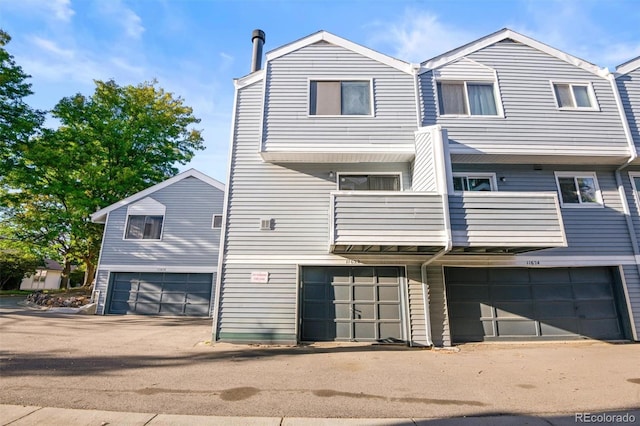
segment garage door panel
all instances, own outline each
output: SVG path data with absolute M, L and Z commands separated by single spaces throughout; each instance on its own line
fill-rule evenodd
M 491 287 L 490 295 L 491 294 L 493 300 L 501 300 L 505 301 L 516 300 L 529 300 L 532 298 L 530 286 L 520 285 L 495 285 Z
M 501 318 L 534 318 L 534 307 L 533 303 L 529 302 L 504 302 L 496 302 L 495 306 L 496 308 L 496 317 Z
M 611 298 L 612 291 L 609 283 L 582 283 L 584 284 L 574 285 L 574 294 L 577 299 L 586 299 Z
M 516 320 L 512 321 L 510 320 L 505 320 L 503 321 L 498 321 L 497 324 L 498 336 L 507 337 L 513 337 L 528 336 L 533 337 L 537 335 L 537 325 L 535 321 L 531 320 Z
M 612 330 L 616 330 L 620 333 L 618 320 L 614 318 L 609 319 L 588 320 L 581 320 L 582 332 L 587 335 L 592 336 L 595 338 L 605 338 L 610 335 Z
M 399 267 L 304 267 L 303 271 L 301 311 L 302 321 L 301 336 L 303 340 L 378 341 L 393 339 L 398 340 L 402 338 L 399 285 L 401 276 Z M 328 306 L 327 315 L 322 319 L 315 317 L 322 308 L 320 306 Z M 324 282 L 317 281 L 322 277 Z
M 489 287 L 485 285 L 476 285 L 468 284 L 464 285 L 458 284 L 452 284 L 451 286 L 447 286 L 447 290 L 456 293 L 456 300 L 468 300 L 472 301 L 483 300 L 490 300 Z
M 569 284 L 564 285 L 558 284 L 536 284 L 532 286 L 533 298 L 537 301 L 571 300 L 574 298 L 573 293 L 572 286 Z
M 508 338 L 535 339 L 541 337 L 557 338 L 578 337 L 587 337 L 599 339 L 620 339 L 624 337 L 614 291 L 614 275 L 609 267 L 535 269 L 517 268 L 489 268 L 485 275 L 488 279 L 482 282 L 476 279 L 483 274 L 476 268 L 452 268 L 445 268 L 445 282 L 452 337 L 454 341 L 480 341 L 489 338 L 495 339 Z
M 550 318 L 575 317 L 576 313 L 575 308 L 573 301 L 562 301 L 556 302 L 551 301 L 542 303 L 538 302 L 536 305 L 536 316 L 541 319 Z
M 546 337 L 552 337 L 556 336 L 561 337 L 569 337 L 573 335 L 579 334 L 580 330 L 578 319 L 566 318 L 559 318 L 557 319 L 541 321 L 540 326 L 541 332 L 541 336 Z
M 181 315 L 208 316 L 212 287 L 212 274 L 158 273 L 113 273 L 110 289 L 108 313 L 123 314 L 131 313 L 149 315 Z
M 354 286 L 353 288 L 354 292 L 353 296 L 354 300 L 372 301 L 375 300 L 375 287 L 368 285 L 370 286 Z

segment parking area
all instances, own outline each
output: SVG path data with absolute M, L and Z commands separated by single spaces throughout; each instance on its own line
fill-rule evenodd
M 0 404 L 26 405 L 118 411 L 227 416 L 421 418 L 500 414 L 552 414 L 622 410 L 640 407 L 640 344 L 610 344 L 596 341 L 523 344 L 469 344 L 458 347 L 458 351 L 413 349 L 400 346 L 379 346 L 348 344 L 328 344 L 293 347 L 210 344 L 211 320 L 206 318 L 64 315 L 12 307 L 0 307 Z

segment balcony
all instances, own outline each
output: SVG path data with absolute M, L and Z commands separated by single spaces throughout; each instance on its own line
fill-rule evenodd
M 443 195 L 433 192 L 338 191 L 331 194 L 330 233 L 330 252 L 348 257 L 350 255 L 407 255 L 428 256 L 437 253 L 448 245 L 447 225 L 450 221 L 453 246 L 450 253 L 469 254 L 515 254 L 555 247 L 566 247 L 567 243 L 556 193 L 482 192 L 470 192 L 448 196 L 449 218 L 445 218 Z
M 542 249 L 567 246 L 566 238 L 557 196 L 555 193 L 480 192 L 467 192 L 449 196 L 449 207 L 451 222 L 453 246 L 452 253 L 513 254 Z
M 410 254 L 433 254 L 443 249 L 447 241 L 446 225 L 442 194 L 429 192 L 354 191 L 350 192 L 342 191 L 331 193 L 330 236 L 330 252 L 337 254 L 378 254 L 387 255 Z

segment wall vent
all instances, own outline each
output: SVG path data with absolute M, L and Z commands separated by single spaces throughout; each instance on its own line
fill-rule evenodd
M 260 221 L 260 230 L 272 230 L 273 228 L 273 219 L 269 218 L 261 218 Z

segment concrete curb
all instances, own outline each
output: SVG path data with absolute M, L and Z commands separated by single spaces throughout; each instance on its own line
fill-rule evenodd
M 334 418 L 266 417 L 236 417 L 181 415 L 122 412 L 12 405 L 0 405 L 0 426 L 37 426 L 45 424 L 55 426 L 59 425 L 72 426 L 81 425 L 174 426 L 226 425 L 269 426 L 428 426 L 451 426 L 455 425 L 482 426 L 507 426 L 516 425 L 545 426 L 565 426 L 586 423 L 593 425 L 603 425 L 615 423 L 621 424 L 640 425 L 640 409 L 600 413 L 582 413 L 579 419 L 575 413 L 546 416 L 514 415 L 478 417 L 462 417 L 443 419 L 389 418 L 360 418 L 356 419 Z

